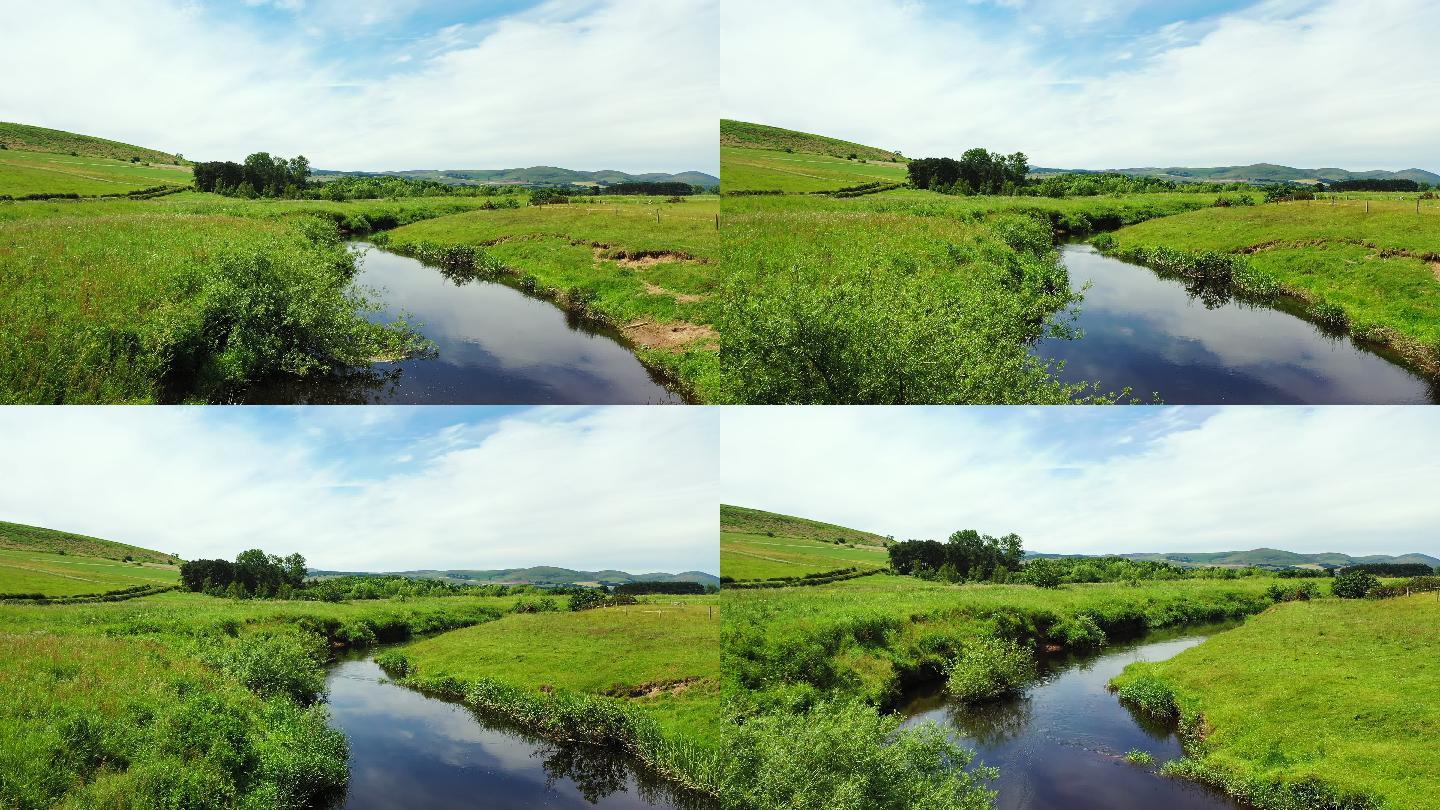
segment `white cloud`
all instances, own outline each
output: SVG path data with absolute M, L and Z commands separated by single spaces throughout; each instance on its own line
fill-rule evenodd
M 1095 409 L 863 408 L 727 409 L 722 416 L 721 494 L 725 502 L 794 514 L 907 538 L 942 538 L 960 528 L 1021 533 L 1028 549 L 1058 552 L 1206 551 L 1277 547 L 1299 552 L 1395 553 L 1422 552 L 1440 556 L 1440 411 L 1411 407 L 1230 407 L 1200 415 L 1200 409 L 1146 408 L 1134 426 L 1118 431 L 1113 413 Z
M 210 9 L 176 0 L 75 0 L 62 15 L 41 3 L 10 8 L 0 43 L 0 74 L 26 77 L 0 87 L 0 118 L 102 136 L 206 159 L 238 159 L 252 151 L 307 155 L 316 167 L 345 169 L 494 168 L 548 164 L 573 168 L 672 171 L 715 168 L 718 45 L 716 0 L 598 0 L 591 2 L 552 0 L 526 12 L 472 26 L 451 26 L 382 61 L 387 71 L 350 73 L 314 36 L 337 18 L 381 35 L 402 16 L 404 3 L 285 2 L 303 23 L 293 31 L 280 26 L 267 30 L 225 21 Z
M 183 408 L 0 408 L 0 454 L 7 470 L 0 491 L 0 519 L 90 534 L 196 558 L 233 555 L 254 546 L 276 553 L 302 552 L 316 567 L 351 570 L 514 567 L 545 564 L 588 569 L 610 567 L 633 571 L 716 569 L 716 417 L 704 409 L 628 408 L 531 410 L 480 425 L 460 422 L 405 441 L 409 462 L 386 465 L 394 451 L 360 462 L 352 459 L 353 446 L 388 443 L 416 414 L 412 408 L 304 408 L 285 431 L 234 416 Z
M 1148 165 L 1223 165 L 1270 161 L 1315 168 L 1432 168 L 1440 141 L 1440 108 L 1427 102 L 1440 94 L 1440 80 L 1427 59 L 1440 30 L 1440 5 L 1419 0 L 1355 3 L 1338 0 L 1271 0 L 1194 25 L 1168 26 L 1125 43 L 1097 35 L 1088 46 L 1132 57 L 1100 60 L 1107 72 L 1047 50 L 1046 41 L 1021 24 L 1008 34 L 983 33 L 955 17 L 903 0 L 795 0 L 781 7 L 758 0 L 726 0 L 722 12 L 722 115 L 841 136 L 914 155 L 954 153 L 974 145 L 1028 153 L 1039 165 L 1102 168 Z M 1086 3 L 1075 20 L 1100 27 L 1127 4 Z M 1046 21 L 1046 2 L 1022 4 Z

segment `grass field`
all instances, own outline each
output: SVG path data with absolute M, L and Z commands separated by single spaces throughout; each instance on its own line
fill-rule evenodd
M 77 194 L 81 196 L 113 195 L 162 186 L 189 186 L 192 179 L 189 167 L 167 164 L 148 164 L 91 156 L 79 156 L 7 149 L 0 151 L 0 195 L 17 198 L 38 194 Z
M 702 402 L 715 398 L 719 343 L 713 325 L 713 301 L 721 277 L 717 265 L 721 239 L 715 224 L 720 205 L 714 196 L 686 197 L 681 203 L 668 203 L 657 197 L 601 197 L 576 197 L 568 204 L 466 213 L 419 222 L 388 233 L 388 247 L 403 253 L 424 245 L 469 245 L 504 264 L 517 279 L 530 278 L 536 289 L 572 307 L 581 302 L 587 314 L 614 325 L 635 348 L 641 359 L 679 382 Z
M 1272 784 L 1298 785 L 1315 779 L 1338 794 L 1377 797 L 1382 807 L 1427 810 L 1440 807 L 1440 706 L 1432 697 L 1440 691 L 1440 671 L 1432 664 L 1440 654 L 1440 604 L 1433 593 L 1385 600 L 1330 600 L 1284 603 L 1169 660 L 1131 665 L 1116 682 L 1121 687 L 1154 682 L 1170 693 L 1189 726 L 1202 732 L 1187 748 L 1190 758 L 1178 772 L 1219 784 L 1265 808 L 1297 806 Z
M 371 324 L 363 315 L 369 306 L 364 292 L 350 288 L 354 262 L 339 241 L 340 228 L 364 231 L 469 209 L 483 201 L 456 199 L 343 202 L 240 200 L 187 192 L 154 200 L 54 201 L 0 204 L 0 308 L 14 315 L 0 323 L 0 402 L 47 404 L 221 400 L 252 382 L 278 375 L 324 374 L 333 368 L 363 364 L 373 357 L 401 355 L 417 344 L 407 327 Z
M 849 545 L 798 537 L 721 531 L 722 576 L 741 581 L 782 577 L 795 577 L 853 567 L 864 569 L 878 569 L 888 565 L 888 555 L 883 548 L 871 545 Z
M 545 687 L 627 700 L 654 716 L 665 733 L 713 746 L 718 744 L 720 614 L 715 597 L 689 599 L 682 605 L 667 597 L 652 597 L 642 604 L 577 612 L 568 611 L 510 615 L 500 620 L 416 642 L 401 649 L 418 674 L 425 677 L 488 678 L 534 690 Z
M 141 547 L 104 539 L 46 528 L 0 521 L 0 549 L 72 554 L 116 560 L 130 559 L 149 563 L 172 564 L 176 562 L 176 558 L 164 553 Z
M 0 122 L 0 144 L 8 150 L 19 150 L 70 156 L 92 157 L 129 162 L 134 158 L 141 162 L 188 165 L 187 161 L 174 154 L 121 142 L 59 130 L 9 122 Z
M 342 734 L 327 727 L 324 707 L 313 702 L 323 691 L 323 665 L 330 645 L 355 640 L 397 640 L 498 619 L 503 609 L 491 599 L 460 597 L 330 603 L 219 599 L 197 594 L 172 592 L 123 602 L 75 605 L 0 605 L 0 806 L 17 808 L 294 807 L 318 806 L 346 783 L 346 745 Z
M 1415 365 L 1433 374 L 1440 373 L 1440 201 L 1430 200 L 1401 199 L 1396 195 L 1373 194 L 1367 198 L 1306 201 L 1233 208 L 1215 208 L 1135 225 L 1114 233 L 1114 250 L 1122 256 L 1134 254 L 1143 262 L 1147 253 L 1161 247 L 1192 254 L 1210 251 L 1244 256 L 1246 264 L 1278 281 L 1283 291 L 1313 306 L 1338 308 L 1343 315 L 1329 318 L 1356 335 L 1393 347 Z
M 853 155 L 858 159 L 885 161 L 904 160 L 898 153 L 839 139 L 765 125 L 726 119 L 720 121 L 720 143 L 722 147 L 737 147 L 776 151 L 790 150 L 794 152 L 843 158 Z
M 880 159 L 861 161 L 826 155 L 765 149 L 722 146 L 722 191 L 728 193 L 748 191 L 781 191 L 793 193 L 830 192 L 871 183 L 906 183 L 908 174 L 903 163 Z
M 774 533 L 790 537 L 829 541 L 842 540 L 848 543 L 876 546 L 884 546 L 890 539 L 881 535 L 825 522 L 727 504 L 721 504 L 720 509 L 720 521 L 722 530 L 756 534 Z
M 178 569 L 173 566 L 155 564 L 130 563 L 109 559 L 66 554 L 65 556 L 0 548 L 0 594 L 41 594 L 47 597 L 62 597 L 101 594 L 141 585 L 172 585 L 178 582 Z

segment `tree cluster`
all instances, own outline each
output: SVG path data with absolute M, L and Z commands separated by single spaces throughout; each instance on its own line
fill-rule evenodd
M 266 597 L 289 594 L 303 586 L 306 574 L 306 560 L 298 553 L 282 557 L 267 554 L 258 548 L 241 552 L 233 562 L 221 559 L 205 559 L 185 562 L 180 567 L 181 584 L 189 591 L 241 597 L 253 596 Z
M 959 160 L 947 157 L 912 160 L 907 166 L 910 182 L 917 188 L 964 195 L 983 194 L 1010 194 L 1024 186 L 1029 169 L 1027 156 L 1019 152 L 1009 155 L 994 153 L 982 148 L 966 150 Z
M 248 155 L 243 164 L 230 161 L 199 162 L 192 168 L 196 190 L 249 198 L 297 196 L 308 187 L 310 172 L 309 160 L 302 155 L 288 160 L 263 152 Z
M 965 581 L 985 581 L 1008 578 L 1008 572 L 1019 571 L 1023 557 L 1022 538 L 1012 533 L 998 538 L 967 529 L 955 532 L 944 543 L 937 541 L 908 541 L 893 543 L 888 548 L 891 567 L 899 574 L 933 577 L 952 582 Z
M 702 583 L 694 582 L 660 582 L 632 582 L 616 585 L 613 589 L 613 593 L 627 595 L 661 594 L 674 595 L 703 595 L 708 591 Z
M 1346 572 L 1364 572 L 1380 577 L 1413 577 L 1430 576 L 1436 574 L 1436 570 L 1427 565 L 1418 563 L 1403 564 L 1397 563 L 1369 563 L 1349 566 L 1341 569 L 1341 573 Z
M 696 187 L 682 182 L 624 182 L 600 187 L 600 193 L 606 195 L 639 195 L 662 196 L 688 196 L 696 193 Z
M 1361 179 L 1341 180 L 1317 184 L 1316 189 L 1320 191 L 1330 190 L 1335 192 L 1358 191 L 1399 192 L 1409 192 L 1423 190 L 1420 183 L 1407 179 L 1394 178 L 1390 179 Z

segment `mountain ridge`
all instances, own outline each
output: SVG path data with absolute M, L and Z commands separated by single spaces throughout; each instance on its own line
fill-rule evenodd
M 419 579 L 437 579 L 449 582 L 476 584 L 525 584 L 555 586 L 598 582 L 611 585 L 632 582 L 697 582 L 703 585 L 719 585 L 719 577 L 700 571 L 686 571 L 678 573 L 658 572 L 634 574 L 614 569 L 589 571 L 551 566 L 531 566 L 522 568 L 494 569 L 417 569 L 379 572 L 337 571 L 311 568 L 307 572 L 307 576 L 322 577 L 383 574 Z

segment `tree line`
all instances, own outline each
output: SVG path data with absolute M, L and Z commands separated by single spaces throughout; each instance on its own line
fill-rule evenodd
M 298 589 L 303 588 L 307 571 L 305 558 L 298 553 L 283 557 L 267 554 L 258 548 L 239 553 L 233 562 L 222 559 L 204 559 L 184 562 L 180 567 L 181 583 L 187 590 L 241 598 L 252 596 L 261 597 L 287 597 Z
M 309 160 L 302 155 L 288 160 L 262 151 L 248 156 L 242 164 L 228 161 L 197 162 L 193 168 L 194 183 L 197 190 L 230 196 L 251 197 L 275 197 L 296 196 L 308 186 L 310 171 Z
M 1319 183 L 1315 184 L 1315 190 L 1341 192 L 1350 191 L 1409 192 L 1426 190 L 1430 188 L 1429 184 L 1423 184 L 1413 180 L 1396 178 L 1390 179 L 1356 179 L 1332 181 L 1328 183 Z
M 954 532 L 946 542 L 927 540 L 914 540 L 892 543 L 887 547 L 891 566 L 897 573 L 951 582 L 968 581 L 1008 581 L 1010 572 L 1020 571 L 1024 555 L 1021 538 L 1013 533 L 998 538 L 968 529 Z
M 1005 155 L 977 147 L 967 150 L 958 160 L 947 157 L 915 159 L 906 165 L 911 184 L 920 189 L 930 189 L 944 193 L 968 195 L 981 194 L 1012 194 L 1025 185 L 1029 169 L 1028 158 L 1021 152 Z

